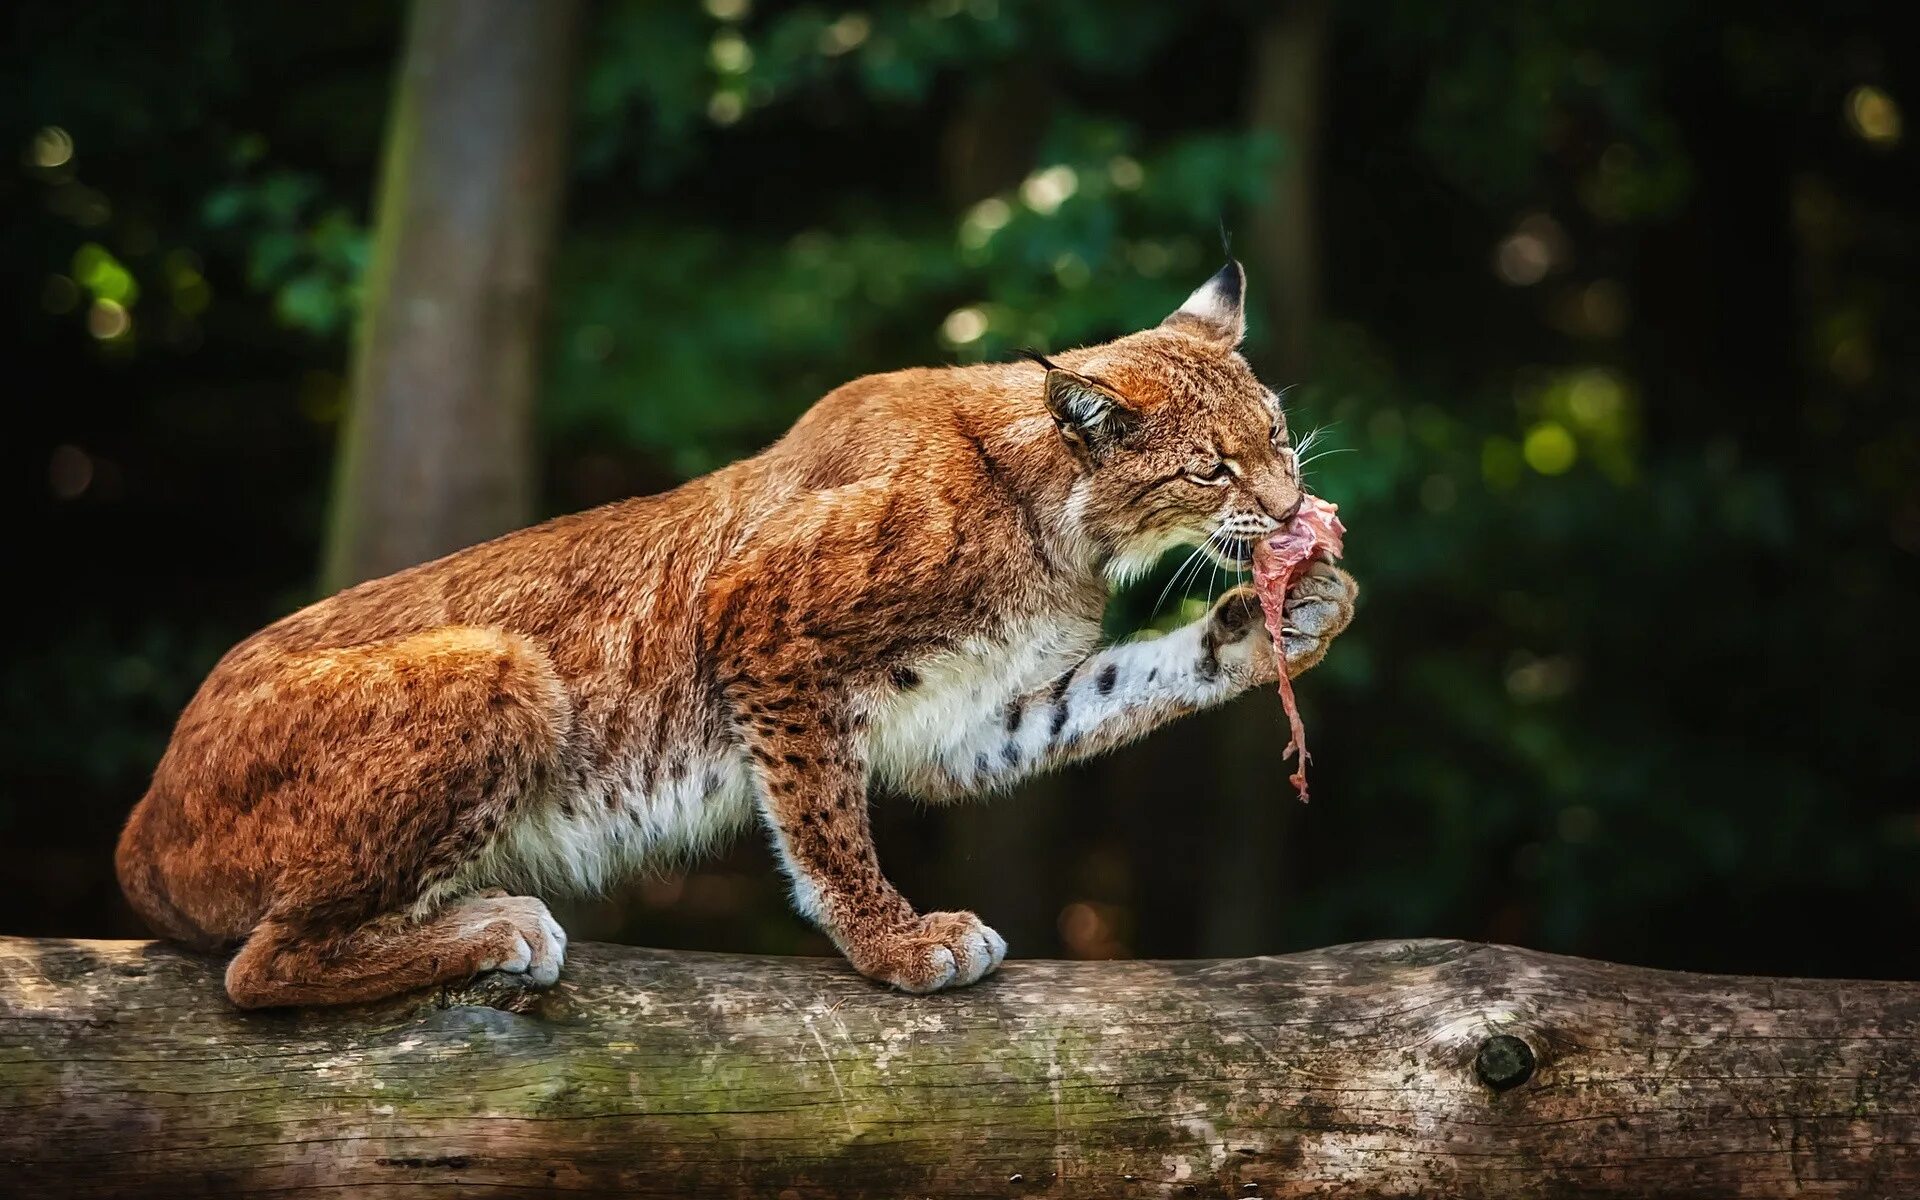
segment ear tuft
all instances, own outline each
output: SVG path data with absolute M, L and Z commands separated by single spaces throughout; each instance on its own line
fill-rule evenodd
M 1239 345 L 1245 334 L 1244 298 L 1245 272 L 1238 261 L 1230 258 L 1218 272 L 1190 295 L 1186 301 L 1163 321 L 1162 325 L 1198 335 L 1231 348 Z

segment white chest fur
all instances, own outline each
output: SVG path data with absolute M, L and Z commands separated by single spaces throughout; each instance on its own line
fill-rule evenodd
M 918 682 L 889 696 L 875 709 L 868 751 L 873 775 L 891 786 L 909 786 L 929 766 L 949 766 L 971 759 L 982 729 L 1002 720 L 1009 701 L 1050 682 L 1088 653 L 1099 639 L 1099 624 L 1083 620 L 1052 618 L 1021 622 L 997 637 L 975 639 L 940 657 L 916 665 Z
M 730 752 L 695 760 L 688 771 L 668 777 L 650 776 L 634 764 L 620 764 L 607 777 L 589 777 L 585 787 L 541 798 L 521 820 L 510 823 L 482 857 L 448 885 L 449 894 L 475 886 L 500 886 L 544 895 L 597 894 L 639 871 L 668 869 L 720 846 L 748 823 L 752 816 L 751 793 L 745 762 Z

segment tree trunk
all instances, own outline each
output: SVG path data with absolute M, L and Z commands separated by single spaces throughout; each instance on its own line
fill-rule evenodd
M 1326 0 L 1291 0 L 1275 6 L 1254 34 L 1250 127 L 1274 138 L 1280 152 L 1266 174 L 1266 203 L 1253 213 L 1249 288 L 1262 294 L 1261 304 L 1270 317 L 1267 338 L 1274 362 L 1267 370 L 1281 384 L 1299 383 L 1310 366 L 1310 342 L 1320 306 L 1315 202 L 1323 101 L 1322 73 L 1326 49 L 1328 17 Z
M 914 999 L 866 984 L 836 960 L 758 959 L 580 945 L 553 993 L 524 993 L 497 979 L 355 1011 L 236 1013 L 221 996 L 218 964 L 144 942 L 0 941 L 0 1191 L 44 1197 L 245 1193 L 827 1197 L 1074 1196 L 1881 1197 L 1920 1193 L 1920 985 L 1699 976 L 1622 967 L 1507 948 L 1448 942 L 1378 943 L 1277 958 L 1192 962 L 1010 963 L 996 979 L 950 994 Z
M 575 0 L 415 0 L 400 72 L 377 200 L 375 247 L 355 351 L 351 405 L 344 429 L 323 577 L 328 591 L 433 558 L 527 523 L 533 507 L 532 415 L 546 283 L 562 182 L 571 52 L 576 14 Z

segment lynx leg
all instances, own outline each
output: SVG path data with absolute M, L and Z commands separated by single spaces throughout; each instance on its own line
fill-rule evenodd
M 560 944 L 539 901 L 488 896 L 439 912 L 439 897 L 473 893 L 461 874 L 537 802 L 560 763 L 571 721 L 567 698 L 546 656 L 524 638 L 487 628 L 453 627 L 349 648 L 260 657 L 213 678 L 184 718 L 153 785 L 123 834 L 119 865 L 128 896 L 160 929 L 207 947 L 246 942 L 228 978 L 233 998 L 242 1004 L 349 1003 L 492 967 L 517 968 L 546 983 L 558 968 Z
M 1001 936 L 969 912 L 916 913 L 880 870 L 869 824 L 865 761 L 850 733 L 850 719 L 839 698 L 777 687 L 745 701 L 739 720 L 754 766 L 762 809 L 792 884 L 796 906 L 825 930 L 860 973 L 910 992 L 921 993 L 974 983 L 1000 965 L 1007 948 Z
M 524 974 L 537 986 L 554 984 L 564 961 L 567 936 L 540 899 L 488 893 L 454 902 L 423 921 L 397 913 L 346 931 L 310 930 L 272 920 L 260 924 L 230 964 L 224 981 L 231 1000 L 242 1008 L 347 1004 L 377 999 L 493 970 Z
M 987 720 L 947 727 L 941 741 L 929 743 L 924 759 L 906 764 L 890 782 L 927 798 L 953 798 L 1007 785 L 1032 774 L 1103 753 L 1185 715 L 1224 702 L 1249 687 L 1273 682 L 1278 672 L 1256 591 L 1243 585 L 1220 599 L 1206 618 L 1158 637 L 1112 645 L 1085 658 L 1050 684 L 1015 698 Z M 1351 618 L 1356 588 L 1351 578 L 1333 566 L 1317 562 L 1287 596 L 1285 644 L 1288 671 L 1296 676 L 1316 665 Z

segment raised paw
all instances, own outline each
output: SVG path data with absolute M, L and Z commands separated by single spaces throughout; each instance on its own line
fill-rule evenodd
M 1353 616 L 1357 585 L 1348 573 L 1324 561 L 1316 561 L 1289 589 L 1283 609 L 1284 640 L 1289 673 L 1297 674 L 1318 663 L 1325 654 L 1332 640 L 1348 626 Z
M 911 993 L 921 994 L 974 983 L 995 969 L 1004 959 L 1007 945 L 1001 936 L 969 912 L 936 912 L 915 919 L 907 926 L 850 949 L 849 958 L 863 974 Z
M 474 973 L 493 971 L 525 975 L 535 986 L 546 987 L 556 983 L 565 958 L 567 935 L 541 899 L 489 892 L 460 901 L 449 909 L 474 949 Z
M 1265 631 L 1263 614 L 1257 591 L 1251 585 L 1239 585 L 1223 595 L 1206 617 L 1202 640 L 1201 673 L 1206 676 L 1222 673 L 1241 688 L 1270 683 L 1277 679 L 1278 669 L 1270 638 Z

